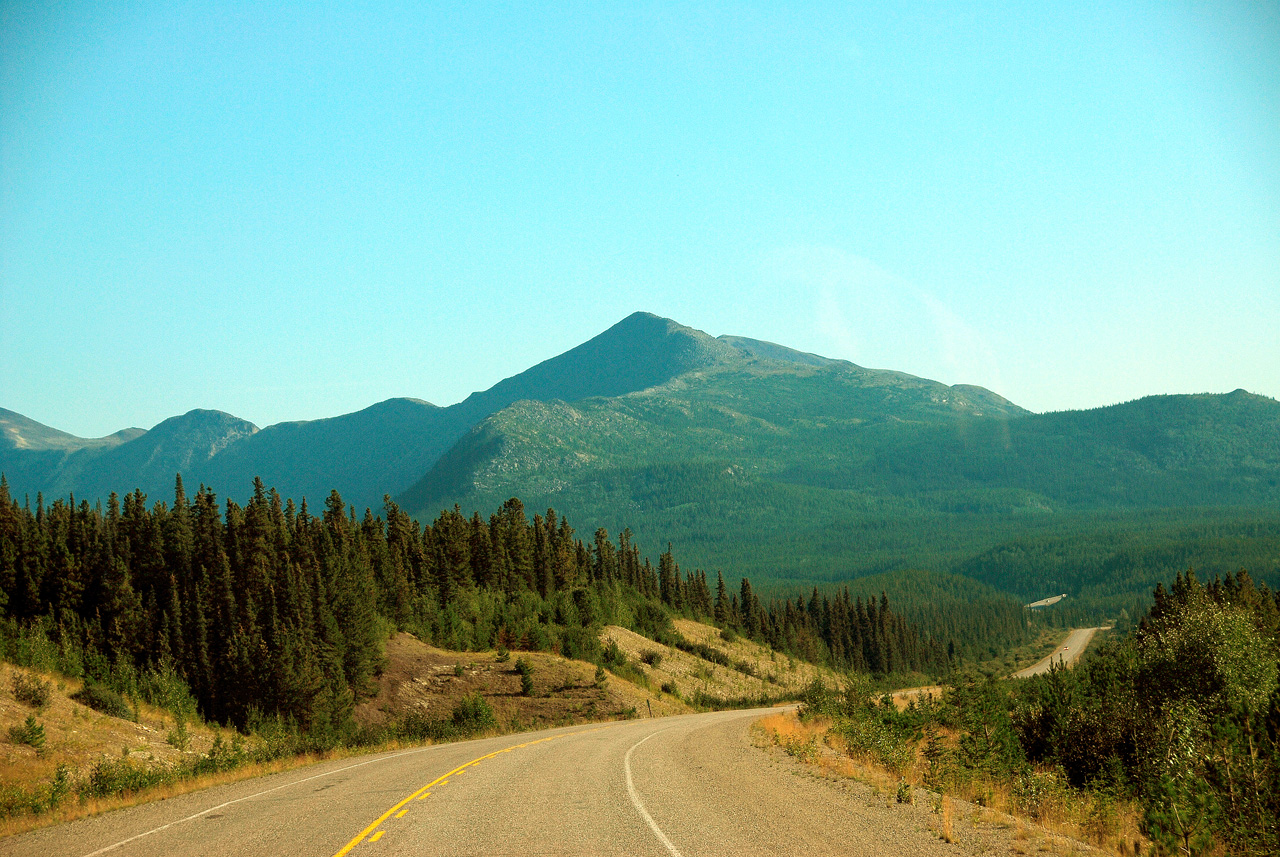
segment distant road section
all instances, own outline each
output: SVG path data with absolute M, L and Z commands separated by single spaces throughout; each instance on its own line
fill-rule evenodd
M 1030 667 L 1014 673 L 1012 677 L 1017 678 L 1026 678 L 1031 676 L 1048 672 L 1053 662 L 1060 662 L 1065 666 L 1073 666 L 1087 647 L 1093 636 L 1101 628 L 1095 627 L 1072 630 L 1063 644 L 1048 656 Z
M 1066 598 L 1067 594 L 1061 594 L 1033 602 L 1024 606 L 1030 609 L 1037 609 L 1051 606 Z

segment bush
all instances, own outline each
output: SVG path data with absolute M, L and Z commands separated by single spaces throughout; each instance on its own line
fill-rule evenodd
M 15 697 L 18 701 L 37 709 L 42 709 L 49 704 L 51 693 L 51 686 L 49 682 L 41 680 L 38 676 L 20 672 L 15 672 L 12 681 L 12 688 Z
M 679 690 L 676 684 L 672 681 L 662 683 L 661 690 L 674 696 L 679 697 Z
M 16 744 L 30 746 L 39 752 L 43 750 L 45 743 L 45 734 L 43 724 L 38 723 L 33 714 L 29 714 L 23 725 L 15 725 L 9 729 L 9 736 L 11 741 Z
M 608 645 L 603 649 L 601 657 L 604 664 L 611 668 L 624 665 L 628 662 L 625 654 L 618 645 L 617 642 L 611 639 Z
M 560 652 L 566 658 L 575 660 L 594 661 L 601 656 L 601 649 L 598 636 L 590 628 L 578 627 L 571 627 L 565 629 L 560 638 Z
M 124 719 L 133 719 L 133 710 L 119 693 L 103 685 L 87 681 L 83 688 L 70 696 L 71 699 L 107 715 Z
M 656 668 L 660 665 L 663 658 L 662 653 L 653 650 L 645 649 L 640 652 L 639 657 L 640 661 L 651 667 Z
M 733 630 L 729 628 L 725 628 L 720 632 L 720 636 L 723 641 L 728 644 L 731 644 L 737 641 L 738 637 L 737 633 Z
M 456 728 L 465 734 L 471 734 L 496 727 L 497 723 L 493 710 L 484 698 L 477 692 L 463 697 L 456 705 L 452 714 L 451 721 Z
M 521 691 L 522 695 L 527 696 L 531 695 L 533 688 L 533 684 L 532 675 L 533 669 L 530 663 L 522 657 L 517 659 L 515 666 L 515 672 L 519 674 L 521 678 Z

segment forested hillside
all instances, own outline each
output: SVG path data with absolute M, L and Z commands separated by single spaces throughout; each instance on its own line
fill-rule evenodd
M 243 727 L 262 717 L 281 717 L 318 741 L 332 740 L 350 725 L 350 711 L 380 668 L 381 646 L 393 628 L 407 629 L 444 648 L 555 650 L 569 657 L 608 663 L 597 636 L 603 624 L 621 624 L 675 646 L 690 646 L 671 627 L 671 616 L 707 618 L 783 652 L 834 666 L 878 674 L 946 671 L 959 650 L 978 649 L 1025 633 L 1025 614 L 1008 602 L 979 603 L 933 627 L 950 631 L 947 637 L 926 633 L 895 611 L 885 593 L 851 597 L 846 593 L 761 601 L 746 578 L 731 586 L 700 571 L 682 571 L 668 550 L 653 565 L 625 529 L 614 542 L 602 528 L 584 543 L 553 509 L 528 520 L 520 500 L 509 500 L 487 519 L 447 510 L 429 524 L 419 524 L 388 500 L 384 516 L 358 515 L 333 492 L 318 516 L 256 483 L 249 503 L 220 502 L 205 488 L 189 500 L 179 479 L 172 504 L 152 503 L 141 493 L 111 498 L 105 507 L 60 500 L 30 508 L 8 496 L 7 485 L 0 481 L 0 589 L 4 645 L 11 654 L 38 639 L 55 648 L 61 670 L 135 693 L 141 676 L 170 672 L 186 684 L 205 717 Z
M 408 508 L 491 505 L 518 486 L 520 495 L 608 527 L 630 526 L 640 537 L 668 539 L 699 566 L 739 569 L 767 588 L 815 585 L 897 570 L 921 569 L 970 575 L 1027 600 L 1067 591 L 1092 614 L 1144 605 L 1154 582 L 1195 563 L 1225 571 L 1235 561 L 1277 553 L 1280 518 L 1280 402 L 1247 394 L 1157 397 L 1097 411 L 1028 415 L 987 392 L 953 388 L 846 365 L 820 366 L 759 360 L 750 365 L 717 368 L 630 396 L 573 403 L 521 402 L 489 418 L 446 454 L 422 482 L 399 499 Z M 1070 546 L 1047 565 L 1000 571 L 1003 556 L 1034 555 L 1053 540 Z M 1263 580 L 1272 578 L 1274 559 L 1251 564 Z M 1100 566 L 1115 572 L 1099 580 Z

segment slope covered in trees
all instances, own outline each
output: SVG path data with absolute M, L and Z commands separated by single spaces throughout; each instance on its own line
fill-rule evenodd
M 843 366 L 826 367 L 759 361 L 751 365 L 715 368 L 627 397 L 568 403 L 520 402 L 486 420 L 443 457 L 420 484 L 400 498 L 406 507 L 429 509 L 453 504 L 489 506 L 516 489 L 533 504 L 553 503 L 580 520 L 630 527 L 643 539 L 666 538 L 699 566 L 738 569 L 767 587 L 817 584 L 907 568 L 974 574 L 994 552 L 1014 552 L 1063 537 L 1077 548 L 1046 574 L 1014 583 L 1010 574 L 977 577 L 1030 600 L 1065 591 L 1111 610 L 1143 602 L 1155 580 L 1179 569 L 1156 556 L 1179 530 L 1183 549 L 1196 556 L 1257 551 L 1251 534 L 1214 536 L 1204 522 L 1252 521 L 1271 534 L 1280 521 L 1280 402 L 1249 394 L 1156 397 L 1097 411 L 1029 416 L 987 394 Z M 1090 536 L 1092 529 L 1136 531 L 1128 552 L 1140 571 L 1126 567 L 1106 592 L 1090 577 L 1093 566 L 1115 563 L 1105 539 Z M 1153 522 L 1157 526 L 1150 558 L 1140 539 Z
M 393 628 L 405 628 L 446 649 L 552 649 L 570 657 L 603 662 L 598 635 L 603 624 L 623 624 L 675 645 L 687 645 L 671 627 L 672 615 L 711 619 L 785 653 L 876 674 L 945 671 L 956 645 L 983 644 L 988 629 L 1006 620 L 1000 609 L 973 608 L 951 626 L 950 639 L 926 634 L 894 610 L 885 594 L 851 597 L 846 593 L 761 601 L 746 578 L 734 586 L 710 585 L 703 571 L 682 571 L 668 549 L 653 566 L 625 529 L 615 543 L 602 528 L 585 544 L 553 509 L 528 519 L 519 500 L 510 499 L 487 519 L 447 510 L 428 525 L 419 524 L 388 499 L 384 516 L 358 515 L 333 492 L 318 516 L 256 483 L 249 503 L 220 502 L 205 488 L 188 500 L 179 478 L 172 504 L 151 504 L 139 491 L 101 506 L 60 500 L 30 508 L 13 500 L 0 480 L 0 601 L 6 645 L 35 634 L 58 648 L 62 669 L 128 690 L 148 673 L 172 672 L 185 682 L 206 717 L 243 727 L 266 717 L 281 717 L 318 741 L 332 741 L 348 726 L 351 709 L 380 669 L 381 645 Z

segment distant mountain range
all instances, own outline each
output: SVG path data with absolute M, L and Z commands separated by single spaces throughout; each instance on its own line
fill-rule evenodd
M 381 509 L 384 494 L 423 518 L 455 504 L 487 513 L 513 495 L 533 509 L 552 505 L 580 526 L 629 527 L 655 542 L 676 541 L 700 564 L 751 568 L 757 576 L 829 579 L 890 569 L 904 561 L 888 542 L 908 538 L 937 542 L 939 552 L 960 562 L 1027 524 L 1085 511 L 1220 507 L 1280 508 L 1280 402 L 1241 391 L 1223 395 L 1157 396 L 1095 410 L 1032 414 L 983 387 L 943 384 L 893 371 L 873 370 L 753 339 L 707 334 L 650 314 L 637 312 L 585 343 L 445 409 L 417 399 L 396 398 L 345 416 L 262 428 L 222 412 L 198 410 L 166 420 L 149 431 L 128 429 L 100 439 L 80 439 L 0 408 L 0 466 L 13 494 L 93 500 L 139 488 L 153 500 L 169 500 L 179 471 L 189 492 L 202 482 L 224 496 L 246 498 L 256 476 L 286 496 L 319 504 L 333 488 L 358 508 Z M 911 534 L 875 521 L 913 521 Z M 763 550 L 752 534 L 773 540 Z

